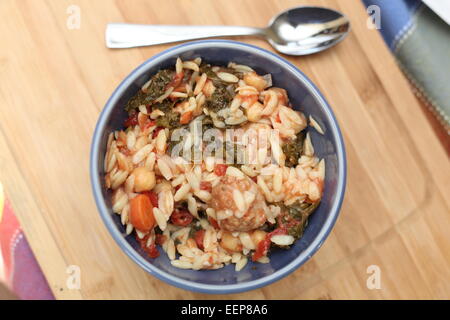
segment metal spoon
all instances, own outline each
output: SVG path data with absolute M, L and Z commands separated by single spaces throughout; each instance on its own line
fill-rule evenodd
M 114 23 L 108 24 L 106 30 L 106 44 L 108 48 L 124 48 L 154 45 L 189 40 L 213 37 L 238 36 L 259 36 L 265 38 L 277 51 L 289 55 L 305 55 L 315 53 L 330 48 L 345 38 L 350 28 L 350 22 L 343 14 L 331 9 L 320 7 L 303 6 L 289 9 L 272 18 L 267 28 L 257 28 L 237 26 L 192 26 L 170 25 L 149 25 Z

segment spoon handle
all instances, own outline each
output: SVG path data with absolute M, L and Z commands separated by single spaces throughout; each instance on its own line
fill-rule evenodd
M 106 46 L 109 48 L 125 48 L 154 45 L 181 41 L 205 38 L 213 37 L 234 36 L 251 35 L 264 36 L 264 29 L 258 28 L 235 26 L 192 26 L 170 25 L 150 25 L 136 24 L 112 23 L 107 25 L 105 37 L 106 37 Z

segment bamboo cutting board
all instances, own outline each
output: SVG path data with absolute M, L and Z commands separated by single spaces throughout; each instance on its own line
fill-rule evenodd
M 377 31 L 367 28 L 367 15 L 361 1 L 335 0 L 312 1 L 266 0 L 175 1 L 1 0 L 0 5 L 0 32 L 3 44 L 0 48 L 0 177 L 31 245 L 56 297 L 71 299 L 129 298 L 146 299 L 172 298 L 179 299 L 221 298 L 226 299 L 313 299 L 450 298 L 450 170 L 449 159 L 435 136 L 410 89 Z M 351 20 L 353 30 L 346 40 L 331 50 L 308 57 L 288 58 L 315 82 L 333 107 L 343 132 L 347 150 L 349 171 L 346 198 L 336 226 L 319 252 L 299 270 L 281 281 L 264 288 L 241 294 L 217 296 L 193 293 L 172 287 L 145 273 L 122 252 L 110 237 L 97 212 L 91 192 L 88 167 L 90 142 L 98 115 L 111 92 L 130 71 L 145 60 L 169 46 L 113 51 L 104 47 L 104 32 L 107 22 L 127 22 L 161 24 L 214 24 L 264 26 L 271 16 L 284 9 L 305 4 L 328 6 L 344 12 Z M 81 271 L 81 289 L 75 290 L 66 287 L 69 265 L 79 266 Z M 381 289 L 369 289 L 366 284 L 374 264 L 379 272 Z M 81 24 L 79 29 L 68 28 L 68 18 L 75 8 L 80 10 Z M 251 38 L 238 38 L 243 41 L 271 49 L 264 41 Z

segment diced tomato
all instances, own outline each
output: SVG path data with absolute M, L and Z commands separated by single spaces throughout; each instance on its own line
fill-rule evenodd
M 147 129 L 155 125 L 156 123 L 156 121 L 152 120 L 149 121 L 148 120 L 144 126 L 143 125 L 143 130 Z
M 180 120 L 180 124 L 188 124 L 191 120 L 193 116 L 193 112 L 192 111 L 188 111 L 186 112 L 181 116 Z
M 288 233 L 288 229 L 286 225 L 283 221 L 283 218 L 287 216 L 284 215 L 279 215 L 277 218 L 278 228 L 273 231 L 267 235 L 270 235 L 270 237 L 274 235 L 281 235 L 286 234 Z M 288 215 L 287 217 L 289 217 Z
M 148 247 L 147 252 L 150 258 L 157 258 L 159 255 L 160 254 L 155 244 L 152 244 Z
M 278 235 L 286 235 L 288 233 L 287 229 L 285 225 L 284 225 L 280 227 L 271 232 L 267 235 L 265 236 L 268 237 L 269 239 L 273 236 Z
M 148 254 L 150 258 L 156 258 L 159 256 L 159 252 L 157 248 L 155 243 L 150 244 L 150 246 L 147 246 L 147 242 L 149 237 L 149 235 L 146 235 L 144 238 L 140 239 L 136 234 L 136 238 L 142 249 Z
M 152 134 L 152 138 L 155 139 L 158 135 L 160 131 L 164 129 L 164 127 L 159 127 L 155 128 L 155 129 Z
M 285 225 L 281 225 L 280 227 L 271 232 L 266 235 L 265 239 L 260 241 L 257 245 L 257 247 L 253 255 L 252 256 L 252 261 L 256 261 L 260 259 L 261 257 L 266 256 L 270 247 L 271 243 L 271 237 L 277 235 L 285 235 L 288 233 L 287 229 Z
M 286 232 L 287 235 L 289 229 L 296 226 L 297 225 L 301 222 L 290 215 L 285 215 L 287 216 L 284 216 L 285 223 L 283 223 L 282 219 L 280 216 L 277 218 L 279 227 L 279 229 L 284 229 Z M 280 232 L 279 234 L 281 234 Z
M 208 219 L 212 226 L 216 229 L 220 229 L 220 227 L 218 223 L 214 218 L 210 217 Z
M 205 190 L 209 192 L 213 191 L 212 190 L 212 186 L 211 182 L 205 181 L 201 181 L 200 184 L 200 188 L 201 190 Z
M 172 80 L 167 86 L 166 88 L 174 87 L 175 88 L 179 86 L 184 76 L 184 72 L 180 72 L 180 73 L 174 75 L 174 76 Z
M 158 245 L 163 245 L 166 240 L 166 236 L 162 234 L 156 234 L 155 243 Z
M 291 219 L 293 220 L 289 221 L 290 222 L 286 224 L 286 229 L 288 230 L 293 227 L 294 227 L 299 224 L 301 224 L 299 223 L 301 222 L 296 219 Z
M 200 230 L 199 230 L 195 233 L 194 238 L 198 247 L 199 248 L 203 250 L 204 248 L 203 243 L 205 232 L 206 231 L 202 229 Z
M 153 191 L 144 191 L 146 192 L 142 192 L 142 194 L 146 195 L 150 200 L 151 204 L 152 202 L 153 207 L 158 207 L 158 195 Z
M 188 225 L 192 222 L 193 218 L 193 217 L 187 210 L 183 210 L 177 209 L 172 213 L 171 218 L 171 222 L 175 225 L 179 226 L 183 226 L 183 227 Z
M 146 243 L 143 243 L 143 245 L 141 244 L 142 249 L 148 254 L 150 258 L 157 258 L 160 254 L 157 248 L 155 243 L 150 244 L 147 248 Z
M 137 125 L 138 123 L 138 112 L 136 110 L 132 110 L 131 112 L 130 110 L 129 117 L 125 120 L 124 125 L 124 126 L 128 128 L 128 127 Z
M 267 255 L 268 249 L 269 251 L 271 240 L 270 242 L 270 237 L 269 238 L 267 235 L 265 239 L 260 241 L 257 245 L 257 247 L 255 251 L 252 256 L 252 261 L 254 261 L 254 262 L 258 260 L 264 256 Z
M 119 151 L 123 154 L 127 156 L 130 156 L 131 154 L 131 152 L 126 145 L 122 145 L 124 146 L 118 146 Z
M 225 175 L 226 171 L 228 167 L 228 165 L 224 164 L 217 164 L 215 167 L 214 172 L 217 176 L 221 176 Z

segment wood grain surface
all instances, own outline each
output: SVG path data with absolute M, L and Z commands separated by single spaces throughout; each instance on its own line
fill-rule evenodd
M 0 5 L 0 31 L 2 42 L 0 49 L 0 177 L 31 245 L 56 297 L 63 299 L 162 299 L 214 298 L 227 299 L 363 299 L 450 298 L 450 171 L 449 158 L 430 126 L 411 90 L 377 31 L 367 28 L 367 15 L 361 1 L 335 0 L 326 1 L 252 0 L 187 1 L 99 0 L 1 0 Z M 332 50 L 306 57 L 286 57 L 316 83 L 333 107 L 343 132 L 347 149 L 349 171 L 346 198 L 337 224 L 319 252 L 301 268 L 286 278 L 264 288 L 240 294 L 217 296 L 193 293 L 172 287 L 145 273 L 122 252 L 109 235 L 97 212 L 91 191 L 88 168 L 90 143 L 97 118 L 111 92 L 132 69 L 170 45 L 126 50 L 108 50 L 104 44 L 105 25 L 109 22 L 127 22 L 161 24 L 212 24 L 265 26 L 270 17 L 283 9 L 304 4 L 321 5 L 337 9 L 348 15 L 352 24 L 352 31 L 348 38 Z M 70 264 L 81 267 L 81 290 L 68 290 L 66 269 Z M 377 265 L 381 273 L 381 289 L 371 290 L 367 286 L 367 267 Z M 67 28 L 68 8 L 72 4 L 81 9 L 81 29 Z M 237 39 L 270 49 L 264 41 L 252 38 Z

